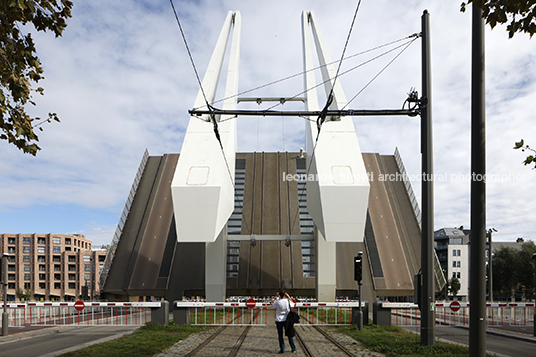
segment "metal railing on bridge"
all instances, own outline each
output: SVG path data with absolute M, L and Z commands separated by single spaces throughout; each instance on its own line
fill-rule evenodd
M 186 310 L 186 320 L 188 324 L 195 325 L 262 325 L 273 324 L 275 320 L 275 310 L 271 303 L 250 301 L 246 302 L 205 302 L 183 301 L 176 301 L 175 305 L 177 309 Z M 352 309 L 358 308 L 358 302 L 336 302 L 332 303 L 302 302 L 298 302 L 294 309 L 300 316 L 300 325 L 350 325 L 352 322 Z M 363 301 L 362 308 L 367 305 Z
M 28 303 L 7 304 L 10 327 L 37 326 L 80 325 L 144 325 L 151 320 L 151 308 L 159 308 L 162 302 L 87 302 L 83 303 L 77 302 L 26 302 Z M 0 308 L 3 308 L 3 304 L 0 304 Z
M 533 326 L 534 323 L 535 303 L 486 303 L 486 326 Z M 435 303 L 435 317 L 436 325 L 453 326 L 469 326 L 469 314 L 470 304 L 462 302 Z M 391 323 L 398 326 L 415 326 L 420 324 L 420 312 L 416 304 L 408 303 L 386 303 L 382 303 L 382 309 L 391 309 Z

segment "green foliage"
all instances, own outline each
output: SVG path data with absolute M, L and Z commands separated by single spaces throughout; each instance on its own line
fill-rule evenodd
M 432 346 L 422 346 L 420 343 L 420 336 L 406 331 L 399 327 L 393 326 L 390 327 L 374 325 L 364 326 L 363 330 L 359 330 L 356 325 L 339 327 L 340 331 L 363 343 L 364 347 L 368 349 L 385 355 L 390 357 L 395 356 L 468 356 L 468 348 L 463 346 L 449 344 L 438 341 Z
M 32 98 L 32 92 L 44 95 L 43 87 L 32 88 L 32 83 L 36 84 L 43 78 L 43 69 L 37 56 L 34 42 L 30 33 L 25 34 L 21 32 L 25 25 L 32 24 L 37 31 L 52 31 L 56 37 L 61 36 L 67 25 L 65 20 L 71 17 L 72 2 L 68 0 L 1 0 L 0 5 L 0 125 L 0 139 L 6 140 L 26 153 L 34 155 L 41 149 L 36 143 L 39 139 L 34 130 L 43 122 L 52 120 L 59 121 L 56 113 L 48 113 L 48 119 L 43 120 L 37 116 L 33 118 L 26 113 L 26 105 L 36 105 Z
M 532 37 L 536 31 L 536 23 L 535 19 L 536 13 L 536 0 L 468 0 L 466 4 L 464 1 L 461 5 L 461 11 L 465 13 L 466 7 L 469 3 L 476 5 L 481 4 L 483 12 L 483 17 L 492 29 L 498 24 L 508 24 L 506 28 L 511 39 L 517 31 L 527 33 Z
M 494 290 L 503 294 L 508 295 L 512 290 L 525 289 L 527 293 L 531 294 L 534 290 L 534 263 L 531 256 L 536 252 L 536 245 L 531 240 L 522 244 L 520 250 L 510 247 L 503 247 L 499 249 L 494 249 L 493 266 L 493 284 Z
M 449 281 L 448 283 L 450 292 L 452 293 L 455 298 L 461 287 L 461 284 L 458 278 L 456 277 L 452 277 Z
M 531 151 L 535 154 L 536 154 L 536 150 L 532 149 L 529 145 L 525 145 L 523 139 L 519 140 L 521 141 L 515 143 L 514 149 L 521 149 L 524 153 L 525 151 L 526 150 Z M 534 169 L 536 169 L 536 160 L 534 155 L 530 154 L 525 158 L 524 165 L 529 165 L 534 163 Z

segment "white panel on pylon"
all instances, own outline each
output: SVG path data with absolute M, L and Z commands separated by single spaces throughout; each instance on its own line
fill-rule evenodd
M 328 117 L 321 128 L 319 137 L 316 122 L 306 121 L 307 171 L 310 179 L 307 183 L 307 208 L 314 222 L 327 242 L 363 242 L 370 186 L 352 119 L 348 115 L 336 120 Z M 306 93 L 306 110 L 317 111 L 319 107 L 316 90 L 312 89 L 316 86 L 313 70 L 311 32 L 315 43 L 327 97 L 333 88 L 334 99 L 329 110 L 339 110 L 345 107 L 347 102 L 339 79 L 333 84 L 336 73 L 320 32 L 316 25 L 316 20 L 313 12 L 303 12 L 302 19 L 304 63 L 305 70 L 304 81 Z
M 234 174 L 236 150 L 236 119 L 216 117 L 222 148 L 216 137 L 213 124 L 208 117 L 203 120 L 197 117 L 191 117 L 171 186 L 178 242 L 214 242 L 224 227 L 234 208 Z M 236 109 L 240 39 L 240 13 L 229 11 L 202 83 L 208 103 L 213 103 L 229 38 L 234 26 L 231 44 L 225 96 L 223 109 Z M 205 98 L 200 90 L 194 106 L 196 108 L 206 107 Z

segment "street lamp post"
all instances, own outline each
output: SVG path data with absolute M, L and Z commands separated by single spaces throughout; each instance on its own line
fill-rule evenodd
M 3 263 L 3 285 L 4 287 L 3 302 L 2 325 L 2 336 L 7 336 L 8 334 L 8 322 L 9 322 L 7 310 L 7 290 L 8 284 L 7 263 L 7 259 L 9 255 L 5 252 L 2 257 Z
M 492 284 L 493 277 L 493 273 L 492 260 L 493 256 L 492 249 L 492 233 L 494 232 L 498 232 L 498 230 L 494 228 L 490 228 L 487 232 L 488 242 L 488 260 L 489 268 L 488 279 L 488 283 L 489 295 L 490 303 L 493 302 L 493 282 Z
M 534 253 L 532 257 L 535 263 L 535 303 L 533 321 L 533 336 L 536 336 L 536 253 Z

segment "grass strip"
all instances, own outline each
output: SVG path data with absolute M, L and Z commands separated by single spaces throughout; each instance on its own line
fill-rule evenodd
M 383 354 L 388 357 L 409 356 L 469 356 L 469 351 L 468 347 L 436 341 L 433 346 L 422 346 L 420 343 L 420 336 L 404 330 L 396 326 L 382 326 L 372 325 L 364 326 L 362 331 L 359 330 L 356 325 L 342 326 L 337 329 L 344 333 L 359 341 L 369 350 Z
M 75 351 L 60 355 L 63 357 L 77 356 L 98 357 L 113 356 L 138 357 L 153 356 L 169 348 L 179 341 L 186 338 L 191 334 L 202 330 L 208 327 L 204 327 L 185 325 L 169 325 L 167 326 L 157 325 L 151 322 L 132 333 L 114 340 L 94 345 Z

